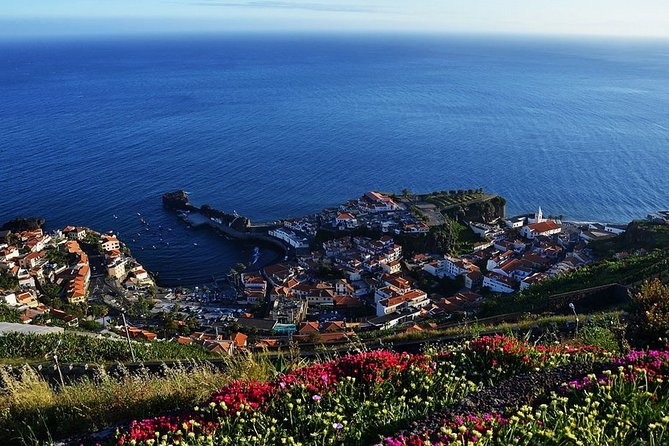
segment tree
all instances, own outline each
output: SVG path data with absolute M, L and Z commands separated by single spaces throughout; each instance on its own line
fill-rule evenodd
M 0 272 L 0 289 L 11 290 L 17 288 L 19 284 L 18 279 L 12 276 L 5 272 Z
M 96 318 L 101 318 L 107 316 L 109 312 L 109 308 L 107 306 L 99 304 L 94 304 L 90 306 L 90 314 L 94 316 Z
M 635 317 L 637 328 L 641 335 L 647 336 L 652 344 L 665 341 L 669 338 L 669 285 L 664 284 L 658 279 L 654 279 L 641 285 L 638 291 L 632 298 L 637 306 Z
M 41 286 L 42 292 L 43 293 L 42 300 L 48 305 L 58 308 L 62 307 L 61 294 L 61 287 L 56 284 L 48 284 L 48 283 Z
M 63 252 L 59 250 L 54 246 L 51 246 L 46 249 L 46 258 L 49 263 L 54 264 L 61 266 L 68 266 L 68 260 L 67 255 Z

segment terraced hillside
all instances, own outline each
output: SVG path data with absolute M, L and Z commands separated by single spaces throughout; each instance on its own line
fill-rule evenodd
M 501 336 L 481 338 L 447 348 L 433 348 L 423 354 L 412 355 L 387 351 L 363 352 L 295 369 L 268 381 L 233 381 L 211 395 L 206 403 L 189 411 L 134 421 L 100 444 L 167 445 L 235 444 L 240 445 L 363 445 L 378 444 L 386 446 L 420 445 L 511 444 L 534 445 L 591 444 L 663 444 L 667 439 L 669 399 L 666 376 L 669 371 L 669 351 L 635 351 L 618 358 L 598 347 L 561 345 L 541 346 Z

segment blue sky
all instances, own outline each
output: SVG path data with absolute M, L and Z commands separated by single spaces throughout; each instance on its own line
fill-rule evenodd
M 493 33 L 669 37 L 669 0 L 341 0 L 119 0 L 2 0 L 3 5 L 0 9 L 0 36 L 25 37 L 40 35 L 149 33 L 182 32 L 272 32 L 279 31 L 406 32 Z

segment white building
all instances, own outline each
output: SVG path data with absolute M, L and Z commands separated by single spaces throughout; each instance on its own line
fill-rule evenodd
M 399 296 L 381 300 L 377 303 L 376 310 L 377 317 L 387 315 L 395 312 L 402 308 L 407 308 L 418 309 L 428 305 L 430 302 L 426 293 L 420 290 L 413 290 Z
M 109 252 L 120 249 L 120 241 L 113 235 L 103 235 L 102 238 L 101 246 L 104 251 Z
M 501 293 L 510 293 L 514 292 L 514 282 L 509 278 L 499 274 L 493 273 L 488 273 L 483 280 L 483 287 L 488 287 L 491 291 Z
M 528 239 L 533 239 L 539 236 L 548 236 L 560 233 L 562 230 L 561 226 L 557 223 L 550 220 L 541 222 L 527 225 L 522 228 L 520 232 L 522 236 Z
M 283 228 L 277 228 L 269 231 L 268 232 L 269 235 L 284 241 L 294 248 L 308 248 L 309 246 L 308 238 L 297 235 L 295 232 L 287 230 Z
M 358 223 L 357 218 L 353 215 L 349 213 L 341 212 L 336 216 L 335 221 L 335 226 L 349 229 L 357 227 Z

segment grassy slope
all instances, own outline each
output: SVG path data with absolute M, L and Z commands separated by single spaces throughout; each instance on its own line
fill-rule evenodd
M 47 361 L 47 355 L 55 350 L 58 340 L 62 340 L 58 349 L 58 355 L 61 362 L 66 363 L 102 363 L 131 361 L 131 356 L 127 343 L 123 340 L 82 336 L 69 333 L 40 335 L 9 333 L 0 338 L 0 360 L 5 360 L 10 363 L 15 363 L 20 358 L 23 363 L 39 363 Z M 212 353 L 198 345 L 183 345 L 172 342 L 159 342 L 147 343 L 133 342 L 133 347 L 137 360 L 144 361 L 159 360 L 202 359 L 217 358 L 221 356 Z

